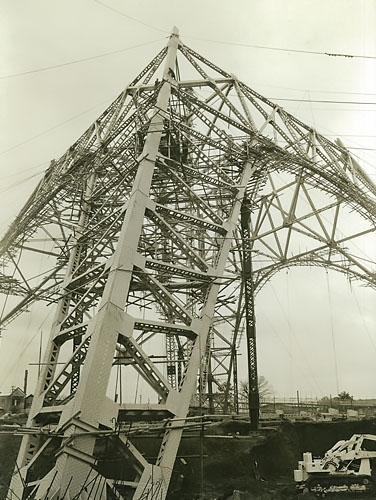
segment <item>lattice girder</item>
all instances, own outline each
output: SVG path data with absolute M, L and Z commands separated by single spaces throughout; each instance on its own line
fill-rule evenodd
M 28 425 L 41 426 L 52 421 L 59 444 L 51 469 L 39 484 L 28 485 L 34 463 L 48 451 L 31 436 L 24 437 L 17 462 L 22 476 L 15 474 L 8 497 L 33 492 L 31 498 L 49 498 L 66 493 L 78 499 L 85 488 L 95 488 L 100 499 L 132 491 L 134 499 L 165 498 L 188 409 L 199 387 L 199 403 L 213 407 L 226 400 L 233 375 L 236 371 L 236 352 L 247 311 L 244 305 L 243 267 L 247 251 L 252 254 L 253 265 L 251 293 L 258 290 L 280 269 L 293 265 L 317 265 L 330 267 L 375 287 L 375 273 L 360 261 L 349 246 L 352 241 L 375 232 L 376 212 L 376 190 L 371 180 L 340 143 L 331 142 L 182 43 L 175 30 L 166 46 L 67 152 L 51 166 L 0 244 L 2 262 L 15 272 L 4 277 L 2 290 L 22 296 L 22 300 L 7 311 L 2 321 L 5 326 L 35 300 L 56 301 L 56 310 Z M 131 422 L 138 419 L 140 423 L 163 419 L 164 433 L 156 463 L 148 463 L 121 426 L 113 421 Z M 155 404 L 122 403 L 109 396 L 113 366 L 141 376 L 155 397 Z M 103 476 L 96 444 L 101 433 L 121 441 L 130 472 L 126 482 Z M 364 229 L 339 233 L 339 222 L 347 206 L 364 220 Z M 57 257 L 57 265 L 46 264 L 41 276 L 33 276 L 29 258 L 36 253 Z M 250 210 L 250 225 L 241 232 L 240 211 L 245 198 Z M 309 249 L 296 253 L 293 236 L 299 234 L 311 242 Z M 161 369 L 154 354 L 157 343 L 166 344 Z M 220 390 L 215 394 L 204 394 L 208 387 Z M 317 199 L 312 189 L 322 193 Z M 189 78 L 180 78 L 185 70 Z

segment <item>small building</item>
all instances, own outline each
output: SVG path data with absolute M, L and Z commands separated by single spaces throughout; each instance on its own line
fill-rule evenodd
M 32 403 L 33 399 L 33 396 L 34 395 L 30 394 L 25 398 L 25 409 L 28 410 L 31 408 Z
M 6 413 L 15 413 L 24 411 L 26 395 L 23 390 L 18 387 L 12 389 L 11 393 L 0 393 L 0 406 L 1 412 Z

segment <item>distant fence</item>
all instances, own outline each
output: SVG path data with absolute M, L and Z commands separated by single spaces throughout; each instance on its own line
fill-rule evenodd
M 285 398 L 269 397 L 260 399 L 260 406 L 261 410 L 272 411 L 287 409 L 304 411 L 305 410 L 313 410 L 319 412 L 324 412 L 331 408 L 337 409 L 340 413 L 345 412 L 349 409 L 360 410 L 376 410 L 376 400 L 354 400 L 352 399 L 342 400 L 334 398 L 325 398 L 321 399 L 315 398 Z M 239 413 L 248 413 L 248 400 L 242 398 L 239 401 Z
M 376 399 L 364 400 L 354 400 L 352 399 L 342 400 L 335 398 L 320 398 L 296 397 L 261 397 L 260 404 L 261 413 L 275 413 L 279 411 L 292 414 L 306 411 L 310 413 L 326 413 L 331 409 L 336 409 L 340 413 L 346 413 L 349 409 L 356 410 L 361 414 L 376 415 Z M 191 407 L 202 408 L 207 408 L 211 413 L 218 414 L 226 413 L 227 414 L 248 414 L 248 399 L 240 396 L 236 405 L 231 393 L 229 399 L 225 400 L 224 393 L 220 392 L 211 395 L 207 394 L 202 394 L 200 398 L 196 397 L 192 398 Z

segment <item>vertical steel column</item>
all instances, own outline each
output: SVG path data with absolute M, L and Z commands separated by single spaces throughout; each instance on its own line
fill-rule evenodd
M 81 420 L 91 426 L 96 426 L 101 410 L 101 405 L 105 403 L 106 391 L 119 333 L 119 330 L 131 338 L 132 333 L 130 329 L 128 316 L 124 312 L 131 281 L 146 209 L 150 200 L 149 195 L 158 151 L 163 130 L 163 125 L 171 93 L 171 73 L 175 65 L 178 42 L 178 32 L 175 28 L 169 41 L 165 64 L 163 82 L 158 95 L 154 114 L 151 120 L 137 172 L 114 256 L 97 315 L 88 327 L 92 338 L 76 395 L 67 417 L 70 418 L 79 412 Z M 62 491 L 69 485 L 69 493 L 74 496 L 91 468 L 90 464 L 80 463 L 72 454 L 63 453 L 57 458 L 56 467 L 58 471 L 57 481 Z M 92 456 L 95 442 L 94 436 L 84 435 L 73 440 L 73 447 L 79 452 Z M 68 425 L 66 433 L 67 437 L 74 432 L 74 426 Z
M 239 398 L 238 377 L 237 356 L 236 347 L 235 343 L 232 348 L 233 350 L 232 354 L 233 358 L 233 384 L 234 410 L 236 414 L 239 414 Z
M 163 125 L 170 98 L 172 77 L 178 45 L 178 32 L 175 27 L 168 44 L 163 78 L 139 163 L 115 252 L 112 258 L 107 280 L 97 313 L 90 321 L 85 337 L 86 342 L 91 339 L 81 375 L 77 383 L 77 391 L 71 401 L 64 406 L 59 423 L 60 428 L 64 430 L 64 438 L 53 469 L 41 481 L 34 498 L 41 499 L 56 498 L 61 493 L 70 498 L 82 498 L 81 493 L 84 486 L 95 474 L 92 468 L 94 461 L 93 454 L 95 442 L 95 434 L 103 407 L 106 403 L 106 393 L 117 342 L 120 331 L 130 337 L 132 333 L 132 322 L 124 311 L 130 285 L 146 208 L 150 202 L 149 193 L 163 129 Z M 13 491 L 17 498 L 25 498 L 24 479 L 27 473 L 27 465 L 33 454 L 38 448 L 30 436 L 25 436 L 17 462 L 24 468 L 12 482 L 8 498 L 13 498 Z M 69 305 L 66 299 L 62 298 L 58 304 L 46 358 L 55 372 L 58 347 L 53 340 Z M 32 415 L 36 415 L 44 403 L 44 393 L 53 376 L 52 368 L 46 367 L 38 385 Z M 71 256 L 64 286 L 76 264 L 75 259 L 80 250 L 79 244 Z M 117 408 L 115 403 L 113 407 L 114 415 Z M 47 494 L 45 484 L 49 484 Z M 107 498 L 104 493 L 99 498 Z M 82 213 L 83 220 L 86 214 Z
M 63 294 L 62 298 L 57 303 L 54 317 L 52 324 L 51 330 L 43 360 L 43 368 L 41 369 L 40 358 L 38 366 L 38 380 L 32 404 L 29 413 L 27 425 L 31 427 L 33 426 L 38 413 L 42 404 L 43 392 L 50 383 L 57 369 L 57 361 L 61 346 L 55 342 L 55 336 L 68 311 L 71 298 L 67 295 Z M 12 477 L 9 490 L 14 497 L 22 497 L 24 489 L 24 480 L 28 472 L 28 465 L 38 451 L 41 439 L 33 435 L 24 435 L 21 444 L 18 455 L 14 473 Z M 87 181 L 79 219 L 73 235 L 75 242 L 71 250 L 65 273 L 64 281 L 62 285 L 62 291 L 71 278 L 80 260 L 80 254 L 83 248 L 79 241 L 80 236 L 87 222 L 87 217 L 88 205 L 87 201 L 90 197 L 94 188 L 96 178 L 95 174 L 91 174 Z M 79 380 L 79 372 L 72 377 L 71 385 L 73 388 L 77 387 Z M 41 359 L 41 343 L 40 345 L 40 357 Z M 76 340 L 74 340 L 74 346 L 76 346 Z
M 246 324 L 247 351 L 248 363 L 248 393 L 249 413 L 252 430 L 257 430 L 259 421 L 259 395 L 257 365 L 256 340 L 255 313 L 254 302 L 254 290 L 252 272 L 252 262 L 249 225 L 250 215 L 249 200 L 244 195 L 241 211 L 241 230 L 242 240 L 243 262 L 244 298 L 245 302 Z

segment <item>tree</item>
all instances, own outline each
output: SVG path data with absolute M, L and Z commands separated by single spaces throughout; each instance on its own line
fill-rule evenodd
M 271 385 L 266 378 L 262 375 L 261 374 L 258 378 L 258 383 L 259 395 L 260 399 L 264 399 L 269 397 L 273 395 L 274 391 L 273 387 Z M 241 381 L 240 384 L 240 396 L 245 399 L 248 399 L 249 387 L 248 381 Z
M 343 391 L 339 393 L 337 397 L 334 398 L 342 401 L 347 400 L 352 400 L 353 398 L 354 397 L 350 395 L 349 392 L 345 391 Z

